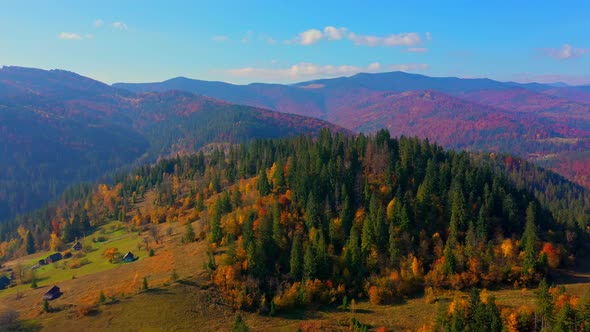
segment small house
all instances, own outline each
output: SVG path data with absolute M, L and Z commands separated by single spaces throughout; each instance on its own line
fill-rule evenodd
M 126 263 L 132 262 L 136 260 L 136 258 L 131 252 L 127 252 L 123 257 L 123 262 Z
M 83 249 L 82 245 L 80 241 L 78 241 L 72 246 L 72 250 L 77 251 L 79 251 Z
M 6 276 L 2 275 L 4 276 L 0 276 L 0 290 L 7 288 L 11 284 L 11 280 Z
M 47 265 L 47 263 L 45 259 L 40 259 L 38 262 L 39 265 Z
M 53 300 L 57 298 L 62 294 L 59 287 L 55 286 L 53 286 L 50 290 L 43 295 L 43 299 L 46 300 Z
M 49 264 L 56 262 L 62 259 L 63 259 L 63 257 L 61 253 L 54 253 L 46 258 L 46 262 Z
M 63 253 L 63 259 L 71 258 L 72 257 L 72 253 L 69 251 L 67 251 Z

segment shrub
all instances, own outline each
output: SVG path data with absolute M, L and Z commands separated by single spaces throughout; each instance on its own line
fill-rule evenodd
M 96 311 L 96 306 L 94 305 L 81 305 L 77 308 L 77 312 L 79 317 L 83 317 L 88 316 L 95 313 Z
M 47 313 L 51 311 L 51 309 L 49 305 L 49 303 L 47 299 L 46 298 L 43 302 L 43 312 L 46 312 Z
M 81 267 L 82 265 L 80 260 L 78 259 L 71 259 L 68 263 L 68 267 L 71 269 L 76 269 Z
M 248 326 L 246 324 L 242 318 L 240 314 L 238 314 L 234 323 L 234 325 L 232 329 L 232 332 L 248 332 L 249 330 Z
M 103 291 L 101 289 L 99 297 L 99 303 L 101 304 L 105 302 L 106 301 L 106 297 Z
M 431 287 L 429 287 L 425 289 L 425 299 L 426 303 L 431 304 L 438 302 L 438 298 L 435 294 L 435 292 L 433 288 Z

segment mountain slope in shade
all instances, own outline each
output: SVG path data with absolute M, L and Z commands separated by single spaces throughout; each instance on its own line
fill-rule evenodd
M 248 106 L 241 106 L 190 93 L 176 92 L 137 94 L 116 88 L 70 72 L 55 70 L 49 71 L 15 67 L 4 67 L 0 72 L 0 220 L 42 205 L 59 194 L 69 185 L 83 181 L 92 181 L 105 174 L 117 169 L 139 163 L 152 161 L 160 156 L 184 152 L 192 152 L 211 142 L 243 142 L 252 138 L 282 137 L 302 133 L 317 133 L 320 128 L 327 127 L 337 131 L 344 130 L 324 121 L 302 116 L 283 114 Z
M 167 91 L 169 92 L 140 94 L 132 101 L 132 110 L 135 114 L 134 127 L 146 137 L 151 143 L 149 154 L 153 156 L 169 155 L 184 152 L 192 152 L 211 142 L 239 143 L 254 138 L 275 138 L 296 135 L 300 133 L 308 133 L 316 135 L 321 128 L 327 128 L 339 132 L 349 132 L 342 128 L 321 120 L 309 117 L 270 111 L 249 106 L 237 105 L 211 98 L 180 91 Z
M 465 79 L 449 77 L 435 77 L 399 72 L 372 74 L 359 74 L 349 77 L 307 81 L 279 88 L 276 84 L 255 84 L 247 85 L 215 84 L 183 79 L 182 87 L 169 81 L 152 84 L 116 84 L 115 86 L 137 91 L 162 90 L 177 88 L 235 102 L 270 108 L 281 112 L 308 115 L 322 118 L 349 129 L 368 132 L 387 127 L 395 134 L 418 135 L 434 140 L 449 147 L 464 147 L 495 150 L 503 149 L 546 164 L 547 158 L 554 158 L 551 167 L 579 183 L 587 183 L 590 173 L 583 171 L 574 173 L 561 168 L 561 153 L 568 153 L 569 158 L 579 156 L 590 147 L 590 89 L 586 86 L 575 87 L 552 84 L 501 82 L 488 79 Z M 430 100 L 424 98 L 425 91 L 436 97 Z M 583 170 L 589 167 L 575 167 L 576 170 Z M 403 96 L 403 92 L 416 92 Z M 586 165 L 582 157 L 581 164 Z

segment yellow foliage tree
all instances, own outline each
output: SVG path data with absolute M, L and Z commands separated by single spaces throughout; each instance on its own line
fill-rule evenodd
M 502 253 L 504 257 L 511 258 L 515 257 L 514 256 L 514 245 L 511 239 L 506 239 L 502 242 L 501 247 Z
M 396 201 L 396 200 L 394 197 L 388 204 L 386 210 L 386 215 L 388 220 L 393 220 L 394 216 L 394 212 Z
M 422 264 L 418 258 L 414 256 L 413 255 L 412 264 L 412 272 L 415 278 L 420 279 L 423 277 L 423 271 Z
M 513 312 L 507 317 L 506 322 L 506 328 L 508 332 L 519 332 L 518 324 L 518 320 L 517 316 L 515 312 Z
M 60 251 L 63 246 L 63 242 L 59 236 L 55 233 L 51 233 L 50 240 L 50 250 L 55 251 Z

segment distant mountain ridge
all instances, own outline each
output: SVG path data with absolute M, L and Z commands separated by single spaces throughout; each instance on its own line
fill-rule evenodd
M 415 135 L 437 141 L 447 147 L 510 152 L 541 163 L 583 185 L 590 188 L 590 158 L 586 152 L 590 149 L 590 86 L 569 86 L 558 83 L 553 84 L 502 82 L 484 78 L 431 77 L 401 72 L 382 73 L 362 73 L 347 77 L 313 80 L 287 85 L 257 83 L 245 85 L 191 80 L 186 78 L 179 78 L 157 83 L 134 84 L 118 83 L 113 86 L 136 92 L 159 91 L 178 89 L 202 94 L 236 103 L 268 108 L 285 113 L 299 114 L 321 118 L 355 131 L 373 132 L 381 128 L 388 128 L 393 135 Z M 425 108 L 414 112 L 407 111 L 418 106 Z M 437 97 L 430 100 L 425 99 L 426 94 Z

